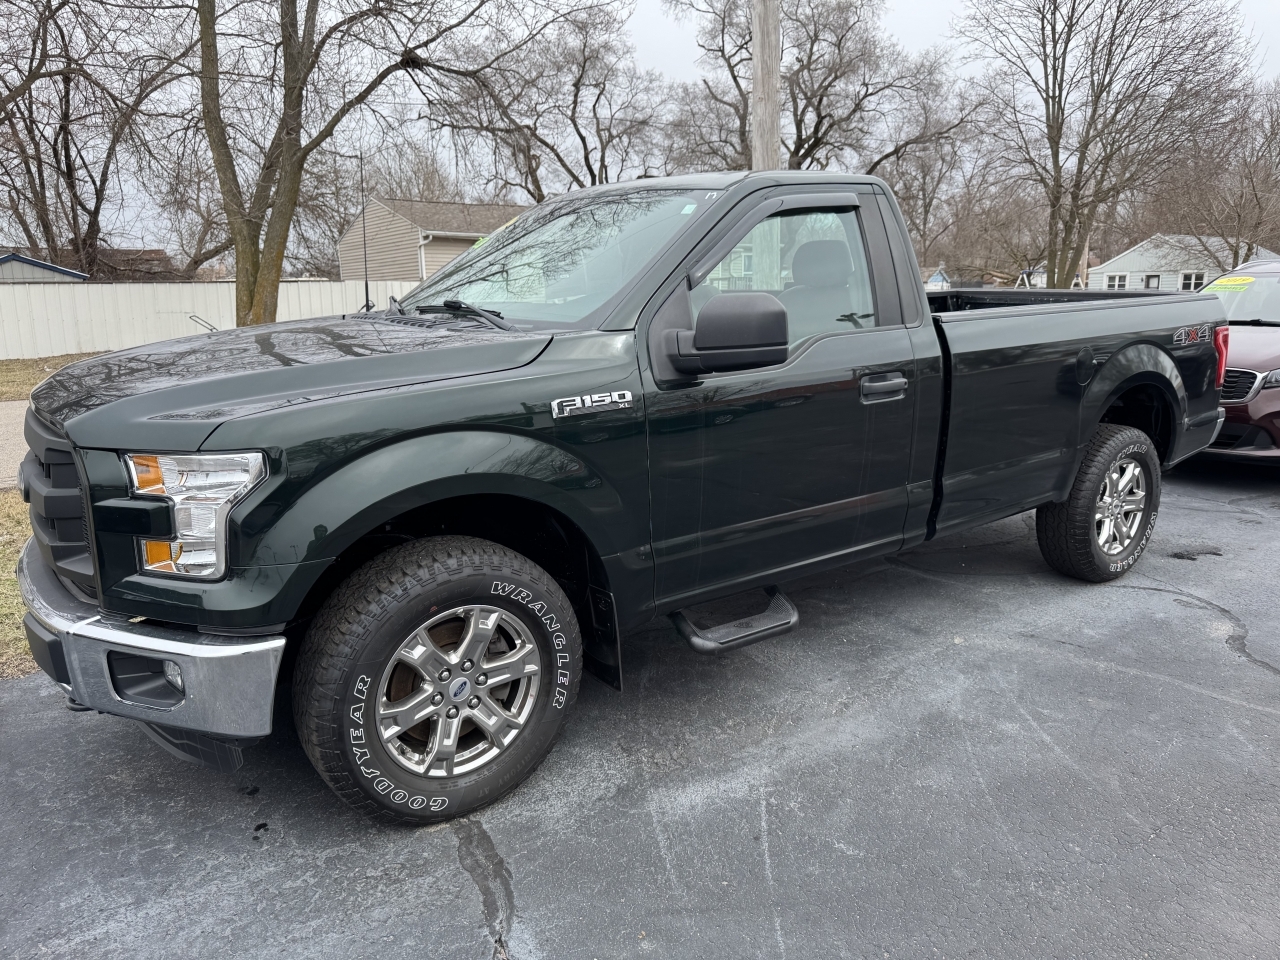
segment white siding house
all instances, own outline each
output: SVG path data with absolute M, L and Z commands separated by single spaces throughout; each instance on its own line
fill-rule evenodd
M 55 283 L 84 282 L 88 275 L 13 252 L 0 254 L 0 283 Z
M 365 280 L 366 255 L 368 279 L 376 281 L 419 280 L 429 277 L 460 254 L 526 209 L 522 206 L 502 204 L 479 204 L 371 198 L 362 212 L 345 231 L 338 243 L 341 280 Z
M 1089 268 L 1089 289 L 1114 290 L 1157 289 L 1168 291 L 1196 291 L 1223 271 L 1207 250 L 1218 254 L 1217 261 L 1230 262 L 1225 244 L 1213 238 L 1200 238 L 1192 236 L 1157 234 L 1096 267 Z M 1260 247 L 1255 257 L 1259 259 L 1276 259 L 1278 254 Z

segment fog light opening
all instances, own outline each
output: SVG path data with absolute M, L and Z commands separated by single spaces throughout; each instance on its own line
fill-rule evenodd
M 163 661 L 163 671 L 166 681 L 178 691 L 184 691 L 183 679 L 180 666 L 175 662 L 167 660 Z

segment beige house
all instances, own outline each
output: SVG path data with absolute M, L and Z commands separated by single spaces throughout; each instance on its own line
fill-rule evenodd
M 365 280 L 365 260 L 367 248 L 367 278 L 374 281 L 419 280 L 429 277 L 457 256 L 526 209 L 516 205 L 403 200 L 377 197 L 369 199 L 362 215 L 357 217 L 338 242 L 341 280 Z

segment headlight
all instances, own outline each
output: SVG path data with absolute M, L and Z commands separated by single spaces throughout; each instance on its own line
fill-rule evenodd
M 265 459 L 260 452 L 202 455 L 125 455 L 134 495 L 167 498 L 173 505 L 176 538 L 172 541 L 140 540 L 141 561 L 145 570 L 168 574 L 209 579 L 220 577 L 225 572 L 227 519 L 231 508 L 266 476 Z
M 1262 388 L 1280 387 L 1280 369 L 1275 369 L 1264 375 L 1262 384 Z

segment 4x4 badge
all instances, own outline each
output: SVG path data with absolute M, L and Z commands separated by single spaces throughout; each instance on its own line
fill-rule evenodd
M 633 396 L 631 392 L 623 390 L 556 399 L 551 402 L 551 410 L 553 418 L 557 418 L 576 415 L 589 412 L 628 408 L 632 406 Z

